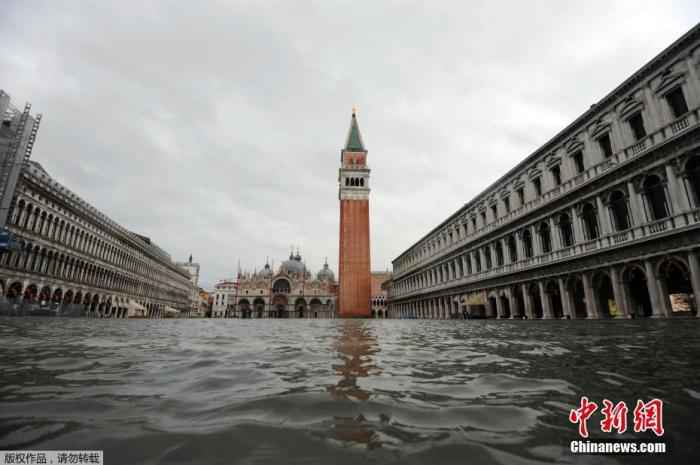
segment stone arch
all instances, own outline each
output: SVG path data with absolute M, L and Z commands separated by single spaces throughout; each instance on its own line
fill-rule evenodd
M 273 293 L 278 294 L 289 294 L 291 291 L 291 286 L 290 282 L 287 278 L 281 277 L 274 281 L 272 288 Z
M 608 318 L 614 315 L 612 311 L 613 308 L 617 309 L 619 306 L 615 299 L 611 277 L 606 271 L 598 270 L 593 274 L 592 281 L 593 289 L 599 315 L 600 318 Z
M 21 223 L 20 227 L 24 229 L 26 229 L 30 221 L 30 217 L 31 217 L 34 211 L 34 207 L 33 206 L 30 202 L 27 206 L 26 213 Z
M 91 302 L 89 311 L 94 314 L 96 315 L 97 313 L 100 309 L 100 298 L 98 294 L 94 294 L 92 297 L 92 301 Z
M 595 206 L 590 202 L 585 202 L 581 208 L 581 217 L 585 236 L 587 240 L 593 240 L 599 238 L 599 230 L 597 210 Z
M 486 304 L 486 318 L 498 318 L 498 296 L 495 291 L 491 291 L 487 296 Z
M 251 318 L 252 314 L 252 313 L 248 299 L 242 299 L 238 301 L 238 310 L 241 316 L 241 318 Z
M 17 203 L 15 208 L 13 210 L 11 218 L 11 224 L 16 225 L 18 225 L 26 204 L 24 200 L 25 199 L 20 199 Z
M 298 318 L 303 318 L 307 316 L 307 305 L 305 299 L 301 297 L 299 297 L 295 300 L 294 307 L 295 311 Z
M 532 314 L 533 318 L 539 319 L 543 317 L 544 312 L 543 311 L 542 297 L 540 291 L 538 283 L 531 283 L 528 287 L 528 293 L 530 297 L 531 301 L 531 306 Z
M 509 256 L 511 263 L 514 263 L 518 261 L 518 258 L 517 243 L 514 235 L 510 235 L 507 240 L 508 247 L 509 251 Z
M 522 233 L 523 246 L 525 258 L 530 258 L 534 255 L 534 251 L 532 239 L 532 235 L 529 229 L 525 229 Z
M 627 195 L 620 189 L 614 189 L 607 197 L 607 202 L 612 223 L 613 226 L 616 231 L 622 231 L 627 229 L 630 227 L 630 223 Z
M 500 240 L 495 242 L 494 249 L 496 261 L 496 266 L 502 266 L 504 263 L 504 259 L 503 248 Z M 461 267 L 461 262 L 460 265 Z
M 38 294 L 38 286 L 33 283 L 28 285 L 24 291 L 24 294 L 23 299 L 28 302 L 34 302 Z
M 257 297 L 253 302 L 253 309 L 258 319 L 259 318 L 263 318 L 265 309 L 265 302 L 263 298 Z
M 695 154 L 689 157 L 684 166 L 686 186 L 690 199 L 695 207 L 700 207 L 700 155 Z
M 512 302 L 513 304 L 511 310 L 512 317 L 517 318 L 523 318 L 525 315 L 525 306 L 523 293 L 522 286 L 516 285 L 511 288 Z
M 545 287 L 546 297 L 549 301 L 549 306 L 552 314 L 552 318 L 559 319 L 563 318 L 564 314 L 563 303 L 561 292 L 558 283 L 554 280 L 551 279 L 546 282 Z
M 7 289 L 7 293 L 6 297 L 9 299 L 19 299 L 23 294 L 23 287 L 22 282 L 16 281 L 9 285 Z
M 641 265 L 631 264 L 625 267 L 622 273 L 623 283 L 626 289 L 630 304 L 629 313 L 634 317 L 649 317 L 653 315 L 653 310 L 649 292 L 646 273 L 644 269 Z
M 669 256 L 659 261 L 657 268 L 657 272 L 661 282 L 661 296 L 671 315 L 692 314 L 697 314 L 697 296 L 694 303 L 692 298 L 693 292 L 689 267 L 687 263 L 683 258 L 675 256 Z
M 546 220 L 540 223 L 538 227 L 538 231 L 540 242 L 542 249 L 542 253 L 547 253 L 551 252 L 552 248 L 551 234 L 549 222 Z
M 309 307 L 310 313 L 314 318 L 318 318 L 319 312 L 323 311 L 323 306 L 321 302 L 318 298 L 314 298 L 310 300 Z M 328 307 L 328 301 L 325 306 Z
M 505 290 L 501 290 L 498 294 L 497 299 L 498 297 L 501 309 L 501 313 L 498 318 L 511 318 L 512 315 L 512 311 L 510 303 L 510 299 L 508 294 Z
M 573 316 L 578 319 L 584 319 L 588 317 L 588 309 L 586 303 L 585 291 L 582 277 L 578 275 L 571 276 L 567 279 L 565 284 L 568 290 L 571 302 L 571 311 L 573 312 Z
M 655 174 L 648 174 L 642 181 L 642 196 L 649 221 L 656 221 L 665 218 L 669 215 L 670 211 L 665 190 L 665 183 L 659 175 Z
M 285 318 L 287 315 L 288 297 L 284 294 L 278 294 L 273 297 L 271 313 L 273 317 L 281 318 Z

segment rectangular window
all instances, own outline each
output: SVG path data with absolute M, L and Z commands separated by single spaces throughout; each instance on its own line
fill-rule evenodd
M 542 192 L 541 187 L 541 179 L 538 177 L 532 180 L 535 196 L 537 197 L 541 196 Z
M 572 158 L 574 162 L 577 174 L 580 174 L 584 172 L 584 166 L 583 155 L 582 151 L 579 151 L 572 155 Z
M 647 134 L 645 129 L 644 124 L 643 118 L 641 112 L 639 112 L 629 118 L 628 123 L 636 141 L 643 139 Z
M 602 153 L 605 158 L 610 158 L 613 154 L 610 137 L 609 134 L 606 134 L 597 139 L 599 145 Z
M 471 221 L 472 225 L 472 232 L 476 231 L 477 227 L 477 221 L 475 217 L 472 217 Z
M 524 204 L 524 188 L 520 187 L 522 188 L 517 189 L 517 193 L 519 202 L 519 206 L 525 205 Z
M 481 211 L 481 215 L 482 225 L 484 225 L 485 226 L 487 222 L 486 213 L 484 210 L 482 213 Z
M 491 206 L 492 214 L 495 221 L 498 217 L 497 205 L 493 205 Z
M 560 167 L 561 166 L 557 165 L 550 169 L 552 176 L 554 186 L 559 186 L 561 183 L 561 176 Z
M 503 199 L 505 210 L 506 212 L 510 212 L 510 204 L 509 197 L 504 197 Z
M 671 109 L 674 118 L 678 118 L 682 116 L 688 112 L 688 107 L 681 87 L 678 87 L 668 93 L 667 93 L 665 97 Z

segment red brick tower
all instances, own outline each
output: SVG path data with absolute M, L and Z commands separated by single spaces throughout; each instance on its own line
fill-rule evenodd
M 340 317 L 370 317 L 371 280 L 370 273 L 369 182 L 370 170 L 366 163 L 367 151 L 364 147 L 358 126 L 355 109 L 353 109 L 350 128 L 345 146 L 341 153 L 341 166 L 339 174 L 340 226 L 338 313 Z

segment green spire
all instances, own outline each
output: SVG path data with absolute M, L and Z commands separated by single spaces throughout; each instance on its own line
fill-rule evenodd
M 356 111 L 354 107 L 353 109 L 350 129 L 349 131 L 345 147 L 345 151 L 365 151 L 356 117 Z

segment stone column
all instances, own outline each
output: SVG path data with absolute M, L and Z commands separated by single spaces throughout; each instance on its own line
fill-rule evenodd
M 504 314 L 502 302 L 500 296 L 496 290 L 496 300 L 497 318 L 503 318 L 503 312 Z
M 660 299 L 662 306 L 662 312 L 665 317 L 671 317 L 672 313 L 671 302 L 670 303 L 668 288 L 666 280 L 661 276 L 657 276 L 657 286 L 659 290 Z
M 546 288 L 543 280 L 538 282 L 543 310 L 543 319 L 553 319 L 553 314 L 551 306 L 550 295 L 546 292 Z
M 533 319 L 531 296 L 530 296 L 527 288 L 527 284 L 522 284 L 521 286 L 523 295 L 523 299 L 525 310 L 525 314 L 528 319 Z
M 595 293 L 593 289 L 591 277 L 589 273 L 583 273 L 582 276 L 583 283 L 586 302 L 586 306 L 589 319 L 596 319 L 600 318 L 597 302 L 595 298 Z
M 695 252 L 691 250 L 688 253 L 688 259 L 690 271 L 690 278 L 691 284 L 695 298 L 696 312 L 696 317 L 700 317 L 700 295 L 700 262 Z
M 629 198 L 630 212 L 629 212 L 631 223 L 634 225 L 638 225 L 642 224 L 646 222 L 646 217 L 642 205 L 641 205 L 639 196 L 632 182 L 628 180 L 627 187 Z
M 669 196 L 671 197 L 672 211 L 676 214 L 689 209 L 686 196 L 683 195 L 684 189 L 680 184 L 672 166 L 670 162 L 665 165 L 666 174 L 668 185 Z
M 571 319 L 575 319 L 575 312 L 572 311 L 572 307 L 571 296 L 563 278 L 558 278 L 558 282 L 562 303 L 563 313 L 565 317 L 567 316 Z
M 600 196 L 596 196 L 596 203 L 598 212 L 598 216 L 600 220 L 601 230 L 601 237 L 609 234 L 612 232 L 611 221 L 610 215 L 607 208 L 605 208 L 601 199 Z
M 504 291 L 506 292 L 506 297 L 508 300 L 509 304 L 510 314 L 509 319 L 513 319 L 515 315 L 518 311 L 515 297 L 513 293 L 512 288 L 508 288 Z
M 579 244 L 585 241 L 585 239 L 582 228 L 579 215 L 576 211 L 576 208 L 572 208 L 571 213 L 571 220 L 573 229 L 574 241 L 575 244 Z
M 616 267 L 612 266 L 610 269 L 610 276 L 612 283 L 614 296 L 617 308 L 622 314 L 622 318 L 629 318 L 629 311 L 627 307 L 626 299 L 624 293 L 624 285 L 622 282 L 619 271 Z
M 645 260 L 644 264 L 647 284 L 648 291 L 650 298 L 652 309 L 652 317 L 658 318 L 664 316 L 663 309 L 664 309 L 659 292 L 659 288 L 654 270 L 653 265 L 649 260 Z
M 554 251 L 558 250 L 562 248 L 562 244 L 560 232 L 557 230 L 559 229 L 555 223 L 554 219 L 551 217 L 545 221 L 549 222 L 548 223 L 550 231 L 551 250 Z

